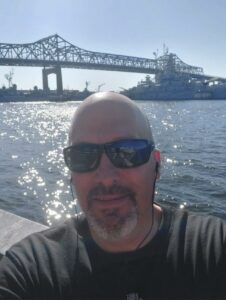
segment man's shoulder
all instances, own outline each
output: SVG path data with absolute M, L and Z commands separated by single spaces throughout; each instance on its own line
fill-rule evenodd
M 192 251 L 200 252 L 201 248 L 203 249 L 203 253 L 210 250 L 216 253 L 220 251 L 224 253 L 226 249 L 226 220 L 215 216 L 209 215 L 205 215 L 190 211 L 182 209 L 175 209 L 171 207 L 161 206 L 163 210 L 163 223 L 162 227 L 168 240 L 168 250 L 173 253 L 178 249 L 178 251 L 182 249 L 188 253 Z
M 208 232 L 209 233 L 216 230 L 221 231 L 222 234 L 226 234 L 226 220 L 222 218 L 215 216 L 206 214 L 202 214 L 184 209 L 178 209 L 163 205 L 160 205 L 163 211 L 163 216 L 170 222 L 171 230 L 171 231 L 177 229 L 187 230 L 206 233 Z
M 47 294 L 52 296 L 47 299 L 56 299 L 59 292 L 63 291 L 65 295 L 69 295 L 75 284 L 78 270 L 82 264 L 84 274 L 89 274 L 91 268 L 86 250 L 83 242 L 77 231 L 78 219 L 79 218 L 75 217 L 63 223 L 40 232 L 34 233 L 17 243 L 9 249 L 1 260 L 0 269 L 0 286 L 6 279 L 6 286 L 9 291 L 13 283 L 15 286 L 14 292 L 18 288 L 19 293 L 29 293 L 31 288 L 31 293 L 45 295 L 39 299 L 44 299 Z M 34 299 L 30 295 L 25 299 Z M 1 293 L 6 292 L 1 290 L 0 297 L 1 299 Z M 23 285 L 25 283 L 25 289 Z
M 225 260 L 226 251 L 226 221 L 218 217 L 207 215 L 202 215 L 191 211 L 166 209 L 168 214 L 170 210 L 171 218 L 169 234 L 168 257 L 174 257 L 175 262 L 182 261 L 188 265 L 192 266 L 202 263 L 206 265 L 206 266 L 210 264 L 210 258 L 215 262 Z
M 196 213 L 188 213 L 187 222 L 187 231 L 186 229 L 187 238 L 190 239 L 193 237 L 193 240 L 199 240 L 201 245 L 206 245 L 206 247 L 216 247 L 216 250 L 221 248 L 221 246 L 223 251 L 226 245 L 226 220 L 223 219 L 215 216 L 209 215 L 200 215 Z
M 186 234 L 198 235 L 207 236 L 209 237 L 218 233 L 218 234 L 222 235 L 222 237 L 226 238 L 226 220 L 223 219 L 212 215 L 205 214 L 201 214 L 196 212 L 180 209 L 175 209 L 177 210 L 171 210 L 171 214 L 173 215 L 172 220 L 173 218 L 173 223 L 172 225 L 174 230 L 182 230 L 186 231 Z
M 60 224 L 51 227 L 42 231 L 31 234 L 12 246 L 6 253 L 7 256 L 14 255 L 25 256 L 23 255 L 30 256 L 41 256 L 47 255 L 51 253 L 58 253 L 69 252 L 70 249 L 76 249 L 78 241 L 77 234 L 78 236 L 77 227 L 77 219 L 78 218 L 74 217 Z

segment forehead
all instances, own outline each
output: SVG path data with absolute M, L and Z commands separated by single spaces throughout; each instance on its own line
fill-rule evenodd
M 111 101 L 100 101 L 100 102 L 88 104 L 83 107 L 77 111 L 72 125 L 71 136 L 71 143 L 86 142 L 101 143 L 119 139 L 122 138 L 145 138 L 145 121 L 142 115 L 138 109 L 133 105 L 129 103 L 125 102 Z

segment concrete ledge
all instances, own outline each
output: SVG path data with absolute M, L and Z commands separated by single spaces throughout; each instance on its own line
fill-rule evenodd
M 5 254 L 6 251 L 14 244 L 30 234 L 36 232 L 44 230 L 48 228 L 47 226 L 29 220 L 21 217 L 0 209 L 0 257 Z

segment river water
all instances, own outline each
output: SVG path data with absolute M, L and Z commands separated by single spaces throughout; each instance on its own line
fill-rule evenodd
M 55 224 L 71 217 L 75 212 L 76 201 L 72 199 L 69 186 L 69 173 L 63 162 L 62 150 L 67 144 L 67 135 L 73 113 L 81 102 L 58 102 L 18 103 L 0 103 L 0 151 L 1 155 L 0 174 L 0 208 L 48 225 Z M 162 151 L 161 179 L 157 182 L 156 201 L 182 209 L 188 209 L 204 214 L 212 214 L 226 218 L 226 101 L 201 101 L 156 102 L 152 101 L 137 102 L 141 109 L 146 112 L 151 123 L 157 147 Z

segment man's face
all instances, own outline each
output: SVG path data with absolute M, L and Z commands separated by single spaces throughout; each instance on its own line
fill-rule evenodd
M 151 215 L 153 185 L 155 174 L 154 170 L 155 166 L 154 160 L 152 156 L 148 162 L 138 167 L 127 169 L 121 169 L 114 166 L 105 154 L 103 154 L 98 168 L 94 171 L 83 173 L 72 173 L 72 180 L 75 187 L 80 206 L 86 215 L 91 230 L 100 237 L 107 240 L 116 240 L 122 238 L 135 230 L 138 234 L 140 227 L 145 224 L 149 224 Z M 109 103 L 102 103 L 84 111 L 77 121 L 72 136 L 72 144 L 77 144 L 83 142 L 99 144 L 105 143 L 127 138 L 146 138 L 144 133 L 145 129 L 143 123 L 139 121 L 126 105 L 119 106 Z

